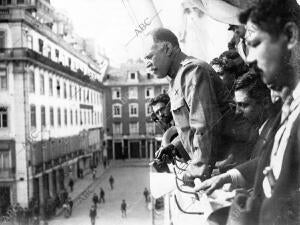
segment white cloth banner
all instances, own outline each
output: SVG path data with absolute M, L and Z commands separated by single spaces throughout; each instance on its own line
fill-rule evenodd
M 183 3 L 183 7 L 190 8 L 196 7 L 212 18 L 220 22 L 228 24 L 239 25 L 238 16 L 241 11 L 242 10 L 228 3 L 221 0 L 184 0 Z

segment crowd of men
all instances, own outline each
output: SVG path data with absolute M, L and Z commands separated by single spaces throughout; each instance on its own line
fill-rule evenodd
M 160 148 L 155 154 L 158 163 L 170 162 L 175 156 L 183 159 L 189 164 L 182 178 L 188 183 L 198 177 L 203 181 L 194 187 L 196 191 L 204 190 L 208 195 L 228 182 L 238 188 L 242 187 L 251 191 L 246 194 L 239 193 L 225 215 L 219 222 L 225 224 L 235 220 L 234 224 L 281 224 L 300 224 L 300 128 L 299 124 L 300 118 L 300 57 L 300 7 L 296 0 L 259 0 L 239 15 L 240 26 L 230 26 L 229 30 L 234 30 L 234 38 L 228 45 L 228 50 L 209 63 L 188 56 L 181 51 L 177 37 L 169 29 L 157 28 L 148 35 L 149 48 L 145 57 L 147 69 L 159 79 L 169 77 L 169 94 L 157 96 L 150 103 L 153 110 L 152 117 L 164 131 L 168 132 L 172 125 L 176 127 L 177 135 L 170 137 L 170 143 Z M 216 169 L 220 175 L 211 175 Z M 244 213 L 235 213 L 237 208 Z

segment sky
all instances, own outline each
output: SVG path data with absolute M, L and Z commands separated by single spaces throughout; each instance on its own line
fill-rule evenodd
M 105 54 L 110 58 L 112 64 L 118 64 L 125 61 L 130 58 L 137 58 L 141 56 L 139 37 L 135 38 L 135 30 L 136 26 L 133 22 L 129 12 L 129 6 L 123 4 L 123 0 L 51 0 L 51 4 L 57 9 L 65 14 L 72 20 L 75 32 L 77 34 L 82 37 L 91 38 L 95 38 L 99 46 L 105 50 Z

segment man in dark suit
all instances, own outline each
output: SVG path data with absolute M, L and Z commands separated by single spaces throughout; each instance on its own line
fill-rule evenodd
M 236 178 L 243 180 L 247 183 L 254 179 L 254 190 L 252 196 L 252 206 L 249 210 L 247 219 L 242 224 L 280 225 L 287 224 L 292 225 L 300 223 L 300 168 L 299 164 L 300 156 L 300 67 L 299 56 L 300 42 L 300 7 L 296 0 L 261 0 L 252 7 L 244 12 L 240 16 L 240 21 L 245 24 L 247 29 L 246 36 L 246 41 L 249 48 L 249 53 L 246 59 L 251 63 L 256 64 L 263 72 L 262 78 L 264 82 L 269 88 L 279 92 L 281 98 L 284 103 L 281 109 L 281 115 L 279 119 L 279 126 L 274 138 L 274 143 L 266 150 L 259 160 L 253 160 L 239 167 L 240 176 Z

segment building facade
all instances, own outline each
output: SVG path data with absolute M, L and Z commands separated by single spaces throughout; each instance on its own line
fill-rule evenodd
M 141 62 L 130 62 L 118 70 L 109 72 L 104 83 L 106 85 L 107 89 L 106 99 L 107 103 L 106 133 L 108 158 L 113 159 L 151 158 L 155 151 L 160 145 L 160 140 L 162 132 L 154 123 L 150 118 L 151 112 L 151 107 L 149 107 L 149 100 L 154 97 L 162 93 L 166 93 L 168 89 L 168 82 L 164 79 L 159 80 L 154 78 L 153 76 L 145 72 L 145 65 Z
M 105 113 L 105 94 L 102 81 L 108 62 L 106 58 L 102 56 L 103 62 L 98 62 L 88 54 L 82 46 L 72 37 L 72 27 L 69 20 L 64 16 L 56 12 L 48 0 L 5 0 L 0 2 L 0 214 L 4 214 L 9 205 L 17 203 L 26 208 L 33 198 L 38 202 L 40 207 L 51 197 L 55 197 L 66 185 L 70 178 L 76 180 L 80 174 L 95 166 L 101 161 L 103 141 L 103 120 Z

